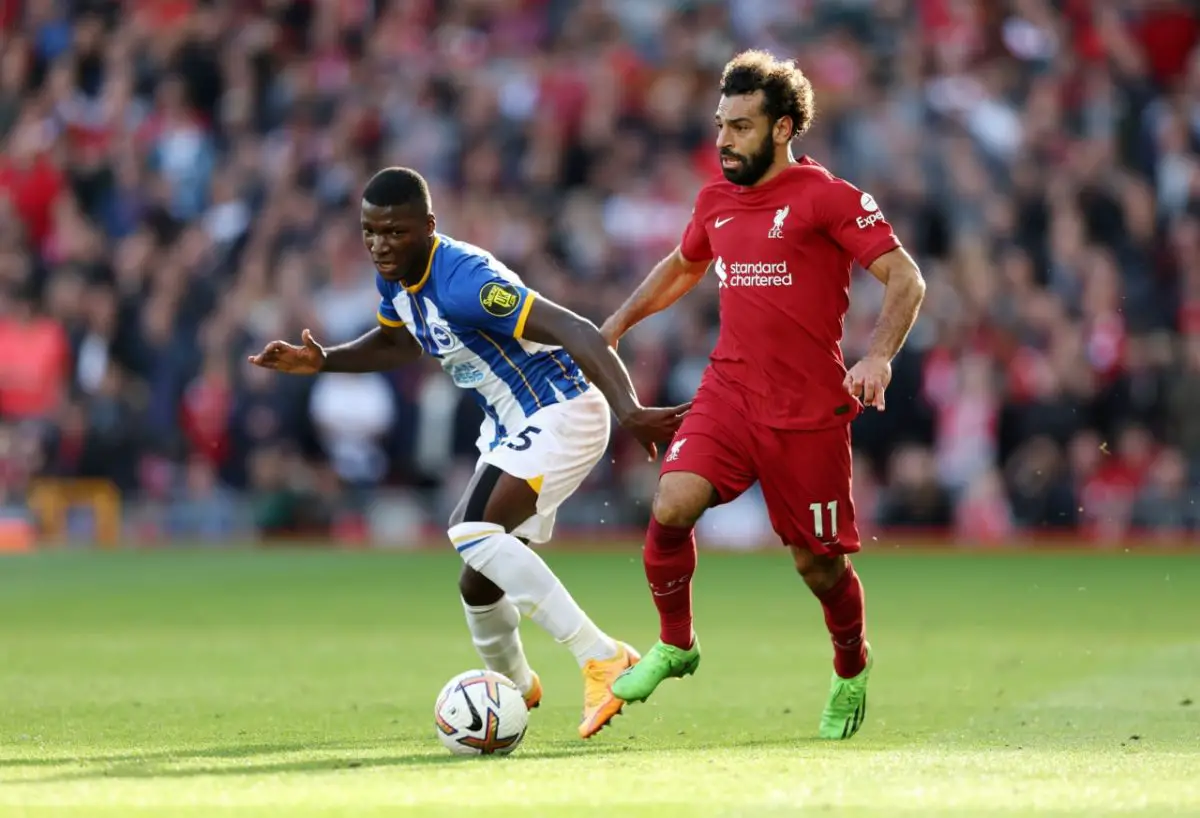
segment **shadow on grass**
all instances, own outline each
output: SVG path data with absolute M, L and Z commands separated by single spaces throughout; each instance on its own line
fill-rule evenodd
M 318 750 L 359 750 L 380 746 L 381 739 L 368 742 L 322 742 L 318 741 L 232 745 L 222 745 L 210 747 L 161 749 L 143 752 L 134 751 L 110 754 L 16 758 L 0 758 L 0 768 L 47 767 L 74 765 L 116 764 L 162 761 L 181 761 L 206 758 L 221 759 L 249 758 L 257 756 Z
M 89 780 L 118 779 L 184 779 L 211 776 L 249 776 L 294 773 L 316 773 L 392 767 L 444 767 L 465 763 L 497 763 L 576 758 L 598 759 L 675 750 L 656 744 L 645 744 L 553 746 L 537 750 L 519 751 L 510 758 L 483 758 L 424 752 L 355 758 L 349 751 L 381 748 L 379 741 L 354 745 L 315 747 L 311 745 L 259 745 L 164 753 L 155 758 L 147 755 L 125 758 L 117 756 L 86 759 L 83 763 L 112 765 L 32 779 L 8 780 L 5 784 L 39 785 Z M 288 752 L 309 752 L 315 749 L 342 751 L 341 755 L 221 766 L 211 765 L 177 768 L 154 762 L 184 763 L 191 759 L 242 758 Z M 721 752 L 735 749 L 791 747 L 798 749 L 827 743 L 814 739 L 782 739 L 775 741 L 747 741 L 699 746 L 693 745 L 681 746 L 679 750 L 710 751 L 715 759 Z M 72 763 L 69 759 L 56 763 Z
M 435 767 L 466 763 L 501 763 L 504 759 L 421 753 L 408 753 L 399 755 L 356 758 L 351 755 L 230 765 L 175 768 L 152 762 L 142 764 L 122 763 L 104 767 L 43 777 L 35 780 L 5 781 L 5 785 L 20 784 L 48 784 L 75 781 L 111 779 L 182 779 L 212 776 L 249 776 L 294 773 L 307 773 L 406 766 L 411 767 Z M 560 748 L 518 753 L 512 758 L 529 760 L 567 758 L 582 756 L 601 756 L 627 752 L 645 752 L 637 748 L 602 748 L 595 750 L 585 747 L 577 749 Z M 172 763 L 186 762 L 191 757 L 186 752 L 170 756 Z M 246 757 L 235 752 L 224 757 L 234 758 Z M 204 758 L 217 758 L 215 754 L 206 754 Z

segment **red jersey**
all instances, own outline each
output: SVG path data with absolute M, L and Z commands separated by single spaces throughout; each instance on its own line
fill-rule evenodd
M 821 429 L 849 422 L 861 412 L 861 404 L 844 389 L 845 368 L 840 346 L 849 297 L 852 262 L 866 266 L 901 245 L 873 198 L 805 156 L 769 181 L 754 187 L 740 187 L 720 178 L 701 189 L 681 243 L 682 257 L 695 262 L 713 260 L 720 290 L 720 333 L 701 387 L 715 390 L 749 416 L 768 427 L 784 429 Z

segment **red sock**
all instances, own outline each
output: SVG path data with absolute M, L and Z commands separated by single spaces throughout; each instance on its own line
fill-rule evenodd
M 663 642 L 686 650 L 692 646 L 694 639 L 692 609 L 691 580 L 697 564 L 697 556 L 694 529 L 661 525 L 652 518 L 647 533 L 643 555 L 645 571 L 660 618 L 660 638 Z
M 843 678 L 850 678 L 862 672 L 866 664 L 864 591 L 861 582 L 852 565 L 847 562 L 847 569 L 834 585 L 825 592 L 816 594 L 824 609 L 825 621 L 831 636 L 834 649 L 834 666 L 836 674 Z

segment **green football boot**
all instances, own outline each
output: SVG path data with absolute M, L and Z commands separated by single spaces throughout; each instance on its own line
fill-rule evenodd
M 874 659 L 869 643 L 866 644 L 867 661 L 863 670 L 857 675 L 851 678 L 843 678 L 834 673 L 832 679 L 830 693 L 820 721 L 819 736 L 824 739 L 844 740 L 852 737 L 861 727 L 865 719 L 867 703 L 867 686 Z
M 700 661 L 699 640 L 694 640 L 692 647 L 686 650 L 659 641 L 641 658 L 640 662 L 624 671 L 612 684 L 611 689 L 615 696 L 627 702 L 644 702 L 665 679 L 682 677 L 695 673 Z

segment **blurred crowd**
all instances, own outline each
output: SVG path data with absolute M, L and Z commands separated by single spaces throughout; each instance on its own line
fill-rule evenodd
M 412 165 L 429 178 L 441 230 L 491 249 L 532 286 L 599 323 L 677 242 L 698 187 L 717 170 L 711 123 L 720 68 L 739 48 L 755 46 L 796 58 L 817 89 L 818 122 L 798 148 L 874 195 L 929 281 L 923 314 L 895 368 L 887 409 L 855 421 L 857 502 L 864 528 L 947 529 L 966 539 L 1002 539 L 1051 528 L 1113 539 L 1132 531 L 1200 534 L 1200 18 L 1183 0 L 217 0 L 0 0 L 0 472 L 0 490 L 17 507 L 35 476 L 103 476 L 119 485 L 149 537 L 233 537 L 247 531 L 400 537 L 422 523 L 440 525 L 473 467 L 478 410 L 430 361 L 388 375 L 285 378 L 246 365 L 246 354 L 309 327 L 323 343 L 346 341 L 373 325 L 378 296 L 357 228 L 358 191 L 379 166 Z M 675 308 L 641 325 L 621 347 L 645 402 L 680 402 L 692 396 L 717 332 L 715 281 L 707 281 Z M 562 512 L 562 527 L 635 526 L 644 521 L 657 472 L 618 431 L 610 457 Z M 864 351 L 884 290 L 857 270 L 843 348 L 850 361 Z M 713 538 L 757 537 L 762 501 L 753 493 L 711 523 Z

